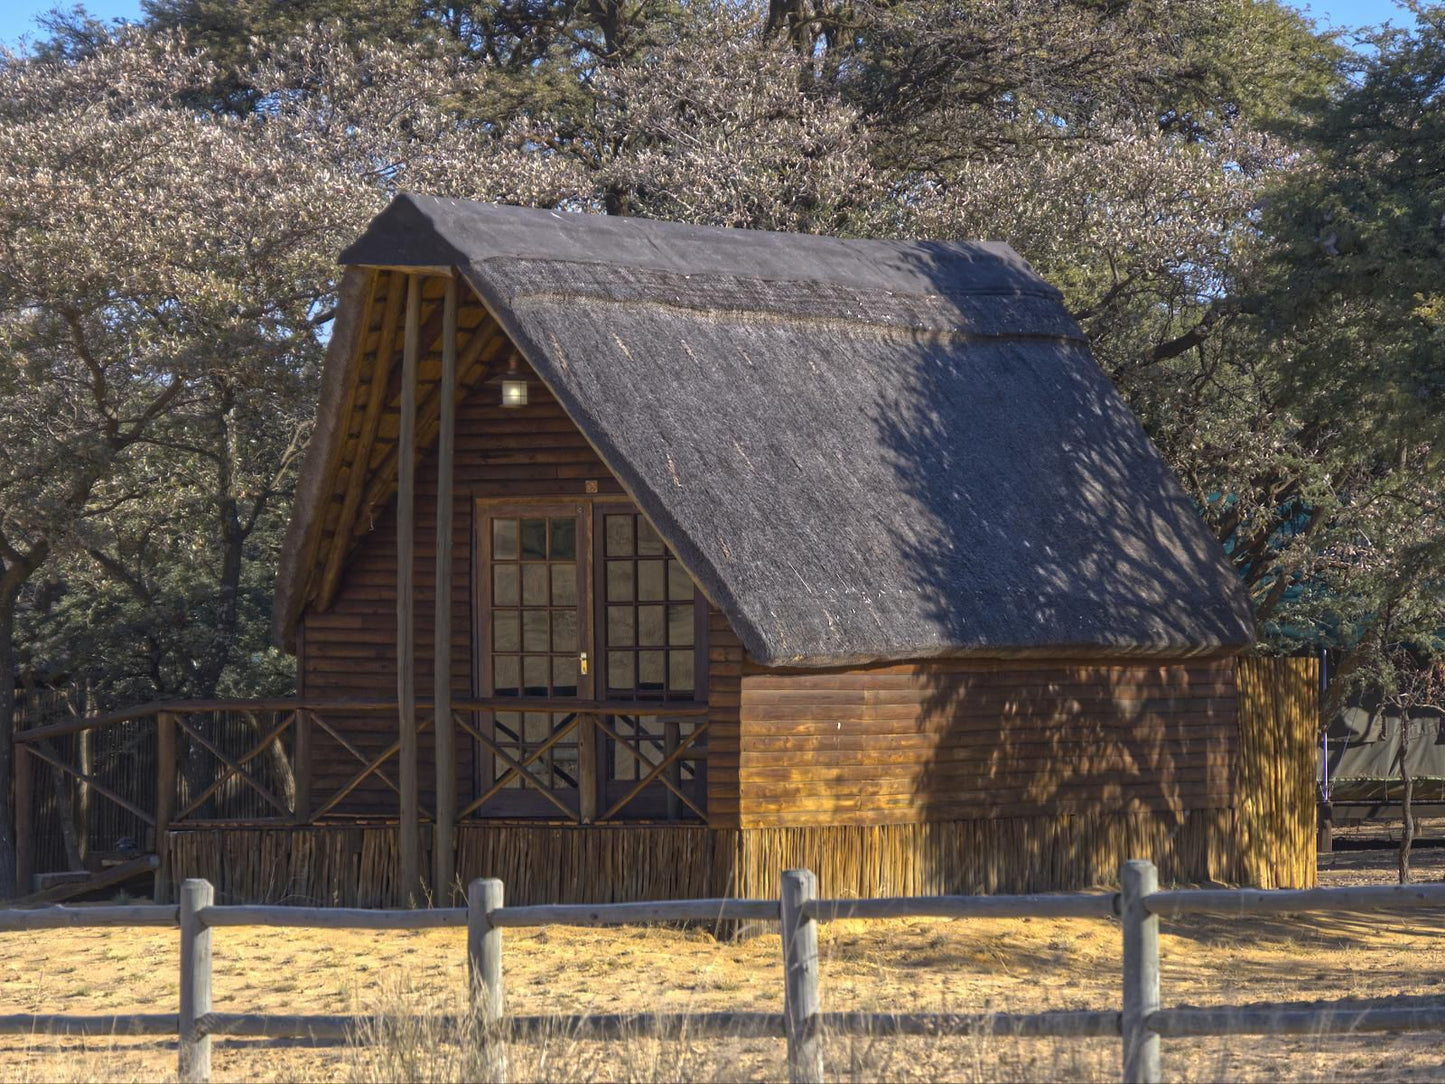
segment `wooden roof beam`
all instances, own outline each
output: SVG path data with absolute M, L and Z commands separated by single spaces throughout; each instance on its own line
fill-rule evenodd
M 487 334 L 484 327 L 479 329 L 468 342 L 467 349 L 459 360 L 458 371 L 468 375 L 480 371 L 484 378 L 499 353 L 498 348 L 508 344 L 507 336 L 493 323 L 491 334 Z M 398 447 L 394 443 L 370 471 L 371 480 L 361 505 L 362 509 L 375 509 L 389 499 L 395 488 L 398 459 Z M 439 385 L 433 384 L 427 389 L 418 409 L 417 439 L 419 448 L 428 448 L 438 432 Z M 468 379 L 465 374 L 461 381 L 469 388 L 476 386 L 482 379 Z M 485 365 L 478 364 L 489 352 L 491 356 Z
M 342 570 L 345 546 L 338 547 L 335 541 L 349 537 L 362 494 L 365 477 L 365 463 L 378 428 L 389 382 L 389 372 L 405 295 L 405 277 L 392 272 L 389 279 L 385 313 L 374 359 L 368 399 L 355 454 L 348 474 L 340 517 L 331 538 L 331 544 L 317 591 L 317 601 L 322 610 L 329 606 Z

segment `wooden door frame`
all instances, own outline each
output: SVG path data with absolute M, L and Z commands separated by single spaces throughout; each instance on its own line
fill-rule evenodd
M 490 519 L 499 517 L 548 516 L 575 516 L 578 520 L 579 649 L 588 652 L 588 673 L 579 676 L 578 698 L 594 700 L 605 698 L 606 636 L 599 621 L 605 607 L 601 518 L 611 511 L 648 517 L 626 494 L 510 496 L 498 497 L 472 495 L 472 590 L 471 594 L 472 684 L 477 697 L 489 697 L 493 691 L 489 647 L 492 582 Z M 694 685 L 692 698 L 654 701 L 658 703 L 707 704 L 710 692 L 709 625 L 710 602 L 694 580 Z M 495 770 L 493 754 L 474 743 L 474 786 L 488 787 Z M 603 788 L 607 782 L 607 742 L 597 741 L 596 779 Z M 706 763 L 701 761 L 698 784 L 706 787 Z M 479 718 L 478 726 L 491 726 Z
M 577 520 L 578 632 L 579 651 L 586 651 L 589 663 L 586 673 L 579 672 L 577 696 L 583 699 L 594 699 L 593 594 L 591 587 L 592 512 L 589 500 L 553 496 L 532 498 L 503 497 L 473 497 L 473 527 L 472 656 L 473 686 L 480 697 L 493 696 L 490 651 L 483 648 L 490 643 L 492 583 L 490 520 L 496 518 L 571 517 Z M 490 786 L 495 772 L 495 758 L 489 750 L 477 746 L 473 761 L 473 782 L 478 794 Z M 496 738 L 490 712 L 475 721 L 482 732 Z

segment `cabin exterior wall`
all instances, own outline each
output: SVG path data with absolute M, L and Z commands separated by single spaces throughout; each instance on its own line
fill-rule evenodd
M 492 386 L 484 386 L 458 402 L 453 497 L 452 682 L 454 698 L 474 695 L 474 646 L 473 503 L 478 498 L 621 496 L 622 489 L 575 426 L 542 385 L 533 382 L 527 407 L 503 409 Z M 389 510 L 358 543 L 347 563 L 333 605 L 325 612 L 304 612 L 298 637 L 299 693 L 309 698 L 396 701 L 396 535 L 394 498 Z M 416 686 L 419 695 L 429 699 L 434 679 L 435 525 L 437 458 L 434 449 L 419 457 L 416 495 L 415 602 Z M 362 765 L 331 736 L 317 732 L 312 755 L 314 793 L 325 796 L 343 785 Z M 395 739 L 397 722 L 393 714 L 359 713 L 340 717 L 334 725 L 364 756 L 377 756 Z M 340 809 L 356 814 L 396 812 L 396 797 L 383 783 L 373 778 L 362 784 Z M 419 772 L 424 806 L 434 790 L 433 739 L 429 730 L 420 735 Z M 472 767 L 470 742 L 457 742 L 460 794 L 466 794 Z
M 1238 702 L 1233 658 L 1189 662 L 927 661 L 869 668 L 787 672 L 747 665 L 742 673 L 736 759 L 740 828 L 917 823 L 1104 811 L 1177 813 L 1230 807 L 1238 730 Z

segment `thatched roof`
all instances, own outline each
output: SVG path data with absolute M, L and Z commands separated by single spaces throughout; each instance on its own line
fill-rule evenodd
M 1238 578 L 1136 420 L 1097 365 L 1057 294 L 1005 245 L 839 240 L 509 208 L 403 195 L 341 257 L 354 266 L 456 268 L 736 630 L 754 659 L 764 664 L 818 666 L 962 654 L 1193 654 L 1227 650 L 1252 639 L 1250 605 Z M 293 623 L 309 570 L 287 553 L 277 617 Z M 302 492 L 334 456 L 335 425 L 322 425 L 304 470 Z M 298 549 L 309 525 L 297 522 L 287 551 Z M 315 511 L 302 499 L 295 516 L 305 522 Z

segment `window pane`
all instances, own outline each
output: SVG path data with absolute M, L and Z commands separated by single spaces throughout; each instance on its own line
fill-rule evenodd
M 520 650 L 520 630 L 518 613 L 514 611 L 496 611 L 493 615 L 493 635 L 492 650 L 504 652 L 515 652 Z
M 639 600 L 660 601 L 664 599 L 664 562 L 660 560 L 638 561 L 637 587 Z
M 495 519 L 493 523 L 492 553 L 493 559 L 514 560 L 518 557 L 518 524 L 516 520 Z
M 528 712 L 525 716 L 524 730 L 523 735 L 527 743 L 535 745 L 544 742 L 550 735 L 552 730 L 551 717 L 548 713 Z
M 673 605 L 668 607 L 668 644 L 675 647 L 692 646 L 694 642 L 694 607 L 690 605 Z
M 495 696 L 514 696 L 519 694 L 520 674 L 519 660 L 517 656 L 497 655 L 492 658 L 492 678 Z
M 544 606 L 548 604 L 547 574 L 548 566 L 540 563 L 529 563 L 521 566 L 522 571 L 521 584 L 523 606 Z
M 578 601 L 577 584 L 577 567 L 571 564 L 551 565 L 552 591 L 552 604 L 558 606 L 576 606 Z
M 639 516 L 637 520 L 637 554 L 647 556 L 659 556 L 665 554 L 665 548 L 660 538 L 649 522 Z
M 634 568 L 631 561 L 608 561 L 607 566 L 607 598 L 611 601 L 631 601 L 633 597 L 633 580 Z
M 530 652 L 547 652 L 550 648 L 549 623 L 549 610 L 523 610 L 522 621 L 522 632 L 523 650 Z
M 606 515 L 605 520 L 605 555 L 612 557 L 631 556 L 633 552 L 633 527 L 634 517 L 630 515 Z
M 664 687 L 665 675 L 665 653 L 661 651 L 643 651 L 638 653 L 638 688 L 644 690 L 660 690 Z
M 576 656 L 553 657 L 552 664 L 553 671 L 552 680 L 554 694 L 558 696 L 576 696 L 578 691 L 579 665 Z
M 694 655 L 692 651 L 669 651 L 669 688 L 678 691 L 692 691 L 694 687 Z
M 516 606 L 519 602 L 519 589 L 518 566 L 510 564 L 498 564 L 493 567 L 493 606 Z
M 542 519 L 524 519 L 520 521 L 521 555 L 523 559 L 543 560 L 547 557 L 546 546 L 546 521 Z
M 578 623 L 576 609 L 559 609 L 552 611 L 552 640 L 551 651 L 575 654 L 578 650 Z
M 663 646 L 665 642 L 665 607 L 659 606 L 639 606 L 638 611 L 638 643 L 643 646 Z
M 609 688 L 624 689 L 634 689 L 633 662 L 633 653 L 625 651 L 617 652 L 617 651 L 607 653 L 607 680 Z
M 554 560 L 576 560 L 576 521 L 572 518 L 550 520 L 551 540 L 550 557 Z
M 551 754 L 555 771 L 552 786 L 575 787 L 577 778 L 577 748 L 560 742 L 553 750 Z
M 526 656 L 523 660 L 523 676 L 526 695 L 531 696 L 546 696 L 548 692 L 548 682 L 550 674 L 549 657 L 545 655 L 538 656 Z
M 632 646 L 635 642 L 634 611 L 631 606 L 609 606 L 607 613 L 607 642 L 609 646 L 616 647 Z
M 675 601 L 691 601 L 694 597 L 694 586 L 690 577 L 679 561 L 673 559 L 668 561 L 668 598 Z

